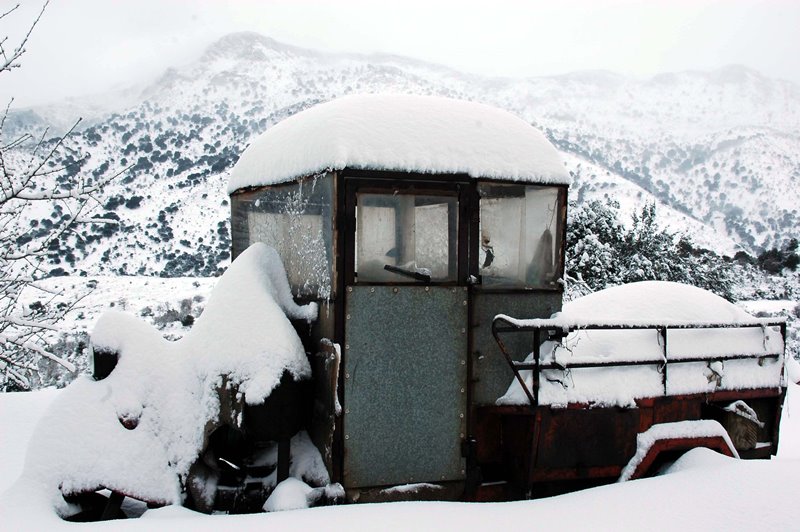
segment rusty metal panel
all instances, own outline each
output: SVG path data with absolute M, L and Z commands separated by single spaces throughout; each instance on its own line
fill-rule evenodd
M 673 422 L 689 420 L 696 420 L 701 418 L 701 408 L 704 401 L 700 398 L 682 398 L 668 397 L 655 398 L 653 412 L 653 424 Z
M 537 462 L 534 467 L 544 469 L 583 468 L 600 467 L 612 465 L 624 465 L 634 453 L 639 423 L 639 409 L 604 408 L 585 409 L 565 409 L 541 408 L 541 439 L 538 444 Z
M 463 479 L 465 466 L 460 447 L 465 433 L 466 410 L 467 350 L 467 292 L 461 287 L 387 286 L 348 286 L 345 326 L 345 350 L 343 354 L 344 382 L 344 483 L 347 488 L 458 480 Z
M 549 318 L 553 313 L 561 310 L 562 295 L 560 291 L 538 291 L 507 293 L 491 293 L 479 289 L 474 291 L 472 318 L 473 354 L 472 359 L 473 377 L 472 404 L 477 405 L 494 405 L 497 398 L 504 394 L 514 378 L 491 333 L 492 320 L 499 313 L 521 318 Z M 507 336 L 507 346 L 513 359 L 521 361 L 532 351 L 532 334 L 516 334 Z

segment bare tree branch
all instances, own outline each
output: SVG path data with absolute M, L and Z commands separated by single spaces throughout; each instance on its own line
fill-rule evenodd
M 0 62 L 0 73 L 10 70 L 19 66 L 19 61 L 21 57 L 25 52 L 25 46 L 34 29 L 40 20 L 50 0 L 46 0 L 43 5 L 41 10 L 36 18 L 30 26 L 27 33 L 19 44 L 8 55 L 4 47 L 7 37 L 0 41 L 0 57 L 2 57 L 2 62 Z M 1 16 L 0 20 L 19 7 L 19 3 Z
M 113 220 L 92 218 L 92 213 L 100 204 L 96 195 L 111 181 L 129 168 L 103 179 L 85 179 L 78 173 L 86 159 L 72 149 L 70 140 L 81 121 L 80 119 L 63 135 L 47 140 L 48 130 L 35 137 L 26 133 L 0 143 L 0 391 L 12 387 L 27 389 L 35 385 L 41 362 L 54 363 L 72 373 L 77 369 L 72 362 L 54 353 L 48 346 L 53 334 L 59 332 L 64 319 L 89 292 L 63 302 L 61 291 L 52 289 L 42 282 L 49 275 L 45 270 L 49 260 L 75 232 L 76 223 L 109 223 Z M 11 50 L 7 38 L 0 39 L 0 73 L 19 66 L 26 44 L 48 5 L 47 0 L 19 44 Z M 43 203 L 53 205 L 53 215 L 41 224 L 30 224 Z M 0 138 L 4 130 L 11 107 L 10 101 L 0 117 Z M 16 6 L 0 14 L 1 22 L 16 10 Z M 37 293 L 43 296 L 32 300 L 29 295 Z

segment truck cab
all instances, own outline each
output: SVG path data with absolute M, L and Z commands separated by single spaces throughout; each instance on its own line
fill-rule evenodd
M 327 391 L 332 397 L 318 402 L 327 422 L 316 423 L 312 435 L 326 458 L 332 478 L 344 486 L 350 500 L 384 500 L 390 498 L 390 487 L 400 485 L 436 486 L 437 498 L 462 498 L 475 457 L 478 409 L 493 404 L 507 389 L 510 375 L 490 331 L 494 315 L 508 313 L 545 318 L 561 309 L 568 175 L 555 149 L 538 130 L 511 114 L 479 104 L 432 97 L 394 96 L 360 96 L 341 99 L 303 111 L 270 129 L 246 150 L 231 177 L 233 258 L 254 242 L 265 242 L 280 251 L 296 300 L 320 302 L 320 318 L 312 326 L 296 324 L 311 356 L 336 357 L 335 365 L 318 363 L 320 381 L 336 381 Z
M 475 103 L 435 97 L 374 95 L 347 97 L 312 107 L 277 123 L 249 146 L 231 174 L 233 257 L 255 242 L 268 243 L 281 255 L 296 301 L 320 303 L 320 316 L 314 324 L 295 323 L 314 366 L 314 406 L 306 424 L 333 481 L 342 484 L 349 502 L 415 499 L 507 500 L 538 496 L 650 474 L 663 461 L 695 446 L 711 447 L 731 456 L 767 458 L 776 452 L 785 383 L 785 322 L 756 319 L 711 292 L 675 283 L 636 283 L 590 295 L 562 312 L 567 196 L 570 178 L 554 147 L 530 124 L 506 112 Z

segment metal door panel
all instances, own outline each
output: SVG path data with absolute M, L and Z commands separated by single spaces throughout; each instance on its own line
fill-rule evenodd
M 346 343 L 344 357 L 344 481 L 347 488 L 458 480 L 464 479 L 464 460 L 461 456 L 461 444 L 466 428 L 467 336 L 467 290 L 462 287 L 386 286 L 354 286 L 347 289 Z

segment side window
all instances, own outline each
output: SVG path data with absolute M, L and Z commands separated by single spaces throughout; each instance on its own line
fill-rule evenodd
M 457 279 L 458 203 L 456 195 L 428 195 L 393 193 L 370 193 L 356 193 L 356 231 L 355 274 L 356 282 L 451 282 Z
M 265 188 L 235 195 L 232 199 L 232 235 L 234 251 L 238 254 L 254 242 L 263 242 L 275 248 L 282 258 L 294 296 L 326 300 L 332 296 L 332 180 L 328 175 Z
M 556 288 L 561 275 L 562 215 L 563 196 L 558 187 L 492 184 L 483 182 L 479 185 L 480 205 L 480 225 L 479 270 L 484 287 L 496 287 Z

